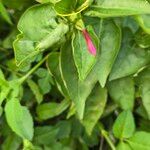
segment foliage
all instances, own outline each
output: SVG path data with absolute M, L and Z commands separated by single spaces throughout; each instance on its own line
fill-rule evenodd
M 91 149 L 98 150 L 150 150 L 150 79 L 150 1 L 145 0 L 62 0 L 0 0 L 0 104 L 0 149 L 5 150 L 18 150 L 22 149 L 27 150 L 86 150 Z

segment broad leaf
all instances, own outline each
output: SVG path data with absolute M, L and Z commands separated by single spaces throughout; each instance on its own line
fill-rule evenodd
M 111 97 L 113 101 L 119 105 L 122 109 L 126 110 L 130 109 L 131 110 L 133 109 L 135 96 L 133 95 L 135 95 L 135 91 L 133 78 L 129 77 L 125 77 L 127 78 L 123 78 L 112 81 L 108 83 L 108 90 Z
M 130 15 L 145 14 L 150 14 L 150 4 L 145 0 L 132 0 L 128 1 L 124 0 L 98 0 L 97 3 L 97 5 L 92 5 L 89 10 L 89 11 L 86 12 L 86 15 L 90 16 L 103 18 L 110 17 L 126 16 Z
M 150 55 L 149 51 L 138 47 L 130 44 L 131 43 L 131 39 L 129 39 L 134 37 L 127 35 L 131 33 L 125 30 L 124 33 L 124 37 L 122 45 L 122 47 L 116 60 L 110 75 L 110 78 L 108 79 L 112 80 L 124 77 L 135 74 L 136 73 L 143 67 L 147 65 L 150 61 Z
M 71 98 L 75 104 L 76 110 L 80 119 L 84 118 L 83 117 L 85 105 L 85 102 L 87 98 L 91 92 L 97 80 L 96 77 L 96 72 L 91 73 L 88 78 L 84 81 L 80 81 L 78 78 L 78 74 L 73 60 L 72 51 L 71 47 L 69 42 L 68 42 L 62 47 L 61 54 L 60 59 L 61 59 L 60 63 L 62 75 L 63 78 L 69 94 Z
M 127 141 L 133 150 L 149 150 L 150 148 L 150 139 L 149 141 L 150 137 L 150 133 L 141 131 L 137 132 L 128 140 Z
M 57 86 L 60 91 L 65 97 L 69 98 L 67 89 L 66 88 L 64 84 L 63 79 L 62 79 L 60 70 L 59 65 L 59 58 L 60 54 L 58 53 L 51 53 L 48 58 L 47 62 L 47 66 L 51 75 L 55 78 L 55 83 L 56 81 Z
M 56 14 L 54 10 L 53 9 L 51 4 L 40 4 L 42 5 L 37 5 L 28 9 L 24 14 L 19 21 L 18 26 L 18 28 L 21 33 L 18 37 L 14 43 L 14 48 L 17 66 L 23 63 L 24 62 L 29 63 L 28 61 L 32 62 L 34 59 L 31 57 L 35 56 L 43 51 L 48 48 L 61 41 L 68 30 L 68 26 L 66 24 L 62 23 L 57 23 L 56 18 Z
M 87 44 L 83 35 L 81 31 L 77 30 L 73 37 L 72 44 L 73 55 L 75 63 L 76 66 L 78 71 L 79 77 L 80 80 L 84 80 L 87 76 L 91 70 L 94 65 L 96 61 L 96 56 L 94 56 L 90 53 L 88 49 Z M 96 46 L 97 52 L 98 54 L 99 46 L 99 42 L 97 37 L 92 27 L 90 26 L 87 30 L 91 36 L 91 38 L 95 46 Z
M 128 138 L 132 136 L 135 130 L 135 126 L 134 119 L 133 115 L 131 111 L 123 111 L 117 118 L 113 126 L 113 132 L 116 138 L 122 139 L 123 138 Z
M 106 21 L 103 23 L 102 30 L 102 34 L 100 38 L 101 38 L 101 54 L 99 64 L 98 63 L 99 69 L 99 74 L 98 78 L 102 86 L 103 87 L 104 87 L 108 76 L 112 68 L 114 62 L 116 58 L 120 48 L 121 40 L 121 32 L 119 27 L 112 22 L 110 21 Z
M 132 150 L 130 146 L 128 146 L 130 145 L 124 142 L 120 142 L 117 146 L 116 150 Z
M 19 100 L 14 98 L 14 99 L 9 100 L 6 104 L 5 109 L 6 117 L 8 124 L 13 131 L 18 135 L 24 139 L 32 140 L 33 136 L 33 121 L 31 116 L 27 108 L 23 106 L 20 105 Z
M 97 122 L 100 118 L 104 110 L 106 104 L 107 98 L 107 90 L 105 88 L 101 88 L 98 84 L 93 90 L 89 97 L 88 98 L 86 102 L 85 108 L 85 112 L 83 120 L 83 122 L 82 122 L 88 134 L 91 135 L 92 132 L 94 127 L 95 126 Z

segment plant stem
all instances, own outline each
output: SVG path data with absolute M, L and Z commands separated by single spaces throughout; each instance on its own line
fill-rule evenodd
M 45 62 L 49 55 L 50 54 L 47 55 L 36 65 L 25 75 L 21 78 L 19 80 L 20 83 L 22 84 L 31 74 L 39 68 L 39 66 L 40 66 Z
M 109 145 L 112 150 L 116 150 L 115 146 L 111 140 L 108 135 L 108 133 L 105 129 L 104 131 L 102 124 L 99 124 L 98 126 L 101 134 L 105 139 Z
M 112 150 L 116 150 L 115 146 L 114 145 L 108 136 L 108 135 L 107 131 L 106 131 L 102 129 L 101 132 L 102 135 L 105 139 L 109 145 Z

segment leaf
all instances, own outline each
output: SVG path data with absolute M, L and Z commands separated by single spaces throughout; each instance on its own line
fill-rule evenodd
M 59 60 L 60 54 L 55 52 L 54 54 L 54 52 L 50 54 L 47 61 L 47 66 L 51 75 L 55 78 L 55 81 L 60 92 L 67 98 L 69 98 L 68 92 L 64 84 L 63 80 L 61 76 L 61 72 L 59 66 Z
M 53 82 L 52 78 L 47 69 L 43 68 L 39 68 L 36 72 L 37 76 L 39 77 L 38 82 L 39 87 L 41 91 L 41 92 L 43 95 L 49 93 L 51 89 L 51 85 Z
M 85 81 L 79 81 L 77 71 L 75 65 L 73 61 L 72 50 L 70 45 L 69 42 L 65 42 L 67 43 L 62 47 L 61 51 L 60 60 L 60 67 L 62 75 L 62 76 L 64 83 L 66 86 L 71 99 L 72 99 L 75 105 L 78 116 L 81 120 L 83 117 L 85 105 L 85 102 L 87 98 L 91 92 L 97 80 L 96 77 L 96 72 L 91 73 L 91 75 L 89 75 Z
M 150 14 L 150 4 L 145 0 L 132 0 L 128 1 L 124 0 L 120 1 L 121 0 L 98 0 L 97 3 L 97 5 L 92 5 L 88 11 L 87 10 L 86 15 L 94 17 L 98 17 L 102 18 L 111 17 L 125 16 L 141 14 Z
M 142 102 L 145 109 L 147 113 L 149 120 L 150 118 L 150 106 L 149 102 L 150 98 L 150 68 L 147 68 L 140 73 L 138 75 L 136 78 L 136 81 L 139 86 L 140 91 L 142 99 Z
M 36 127 L 35 130 L 35 135 L 33 139 L 34 143 L 37 144 L 42 144 L 47 145 L 54 142 L 56 140 L 55 138 L 58 133 L 58 131 L 59 129 L 55 127 L 49 125 L 49 126 Z
M 150 55 L 149 51 L 138 47 L 130 44 L 130 38 L 132 39 L 133 37 L 128 35 L 126 35 L 131 33 L 124 33 L 124 37 L 122 47 L 119 53 L 115 63 L 113 67 L 110 75 L 109 80 L 113 80 L 124 77 L 131 75 L 132 75 L 138 72 L 138 70 L 139 70 L 150 62 Z
M 102 87 L 104 87 L 108 76 L 111 70 L 118 53 L 120 48 L 121 40 L 121 31 L 119 27 L 117 25 L 110 21 L 104 21 L 102 28 L 102 34 L 100 38 L 101 38 L 101 54 L 99 64 L 99 77 L 98 75 L 99 83 L 100 81 Z
M 20 105 L 19 100 L 14 98 L 14 99 L 9 100 L 6 104 L 5 109 L 5 113 L 8 124 L 13 131 L 18 135 L 24 139 L 32 140 L 33 136 L 33 120 L 27 108 L 23 106 Z
M 108 90 L 111 97 L 113 101 L 119 105 L 122 109 L 127 110 L 129 109 L 132 110 L 134 106 L 135 92 L 134 83 L 133 78 L 129 77 L 124 78 L 119 79 L 109 82 L 108 83 Z
M 45 103 L 37 106 L 36 111 L 37 114 L 39 119 L 41 120 L 45 120 L 55 117 L 59 115 L 67 109 L 70 104 L 70 101 L 65 99 L 66 100 L 64 100 L 60 103 L 51 102 L 49 103 Z
M 22 141 L 20 137 L 19 137 L 14 134 L 12 134 L 8 136 L 4 142 L 2 146 L 2 150 L 17 150 L 20 146 Z
M 37 55 L 46 49 L 63 40 L 64 36 L 68 31 L 68 26 L 65 24 L 61 22 L 62 23 L 57 23 L 56 20 L 56 14 L 54 10 L 53 9 L 51 4 L 42 4 L 40 5 L 36 5 L 28 9 L 24 14 L 19 21 L 18 25 L 18 29 L 21 33 L 17 38 L 14 43 L 14 50 L 15 54 L 16 62 L 18 66 L 22 64 L 23 62 L 25 63 L 29 63 L 34 61 L 33 56 Z
M 106 104 L 107 98 L 107 92 L 106 88 L 101 88 L 98 84 L 93 90 L 89 97 L 88 98 L 86 102 L 85 108 L 85 112 L 84 117 L 82 122 L 88 134 L 91 135 L 92 132 L 94 127 L 100 118 L 104 110 Z
M 85 80 L 85 79 L 91 70 L 94 65 L 96 61 L 96 57 L 91 54 L 88 49 L 87 44 L 83 35 L 81 31 L 78 30 L 74 35 L 72 41 L 72 45 L 73 55 L 75 63 L 76 66 L 78 71 L 80 81 L 81 80 Z M 97 52 L 99 49 L 99 42 L 97 37 L 92 27 L 90 26 L 87 30 L 91 36 L 91 40 L 92 38 L 94 45 L 96 46 Z
M 33 80 L 27 80 L 28 85 L 32 91 L 35 96 L 38 103 L 39 105 L 43 100 L 43 95 L 42 95 L 38 86 Z
M 12 25 L 12 22 L 8 13 L 6 9 L 3 4 L 2 0 L 0 0 L 0 13 L 5 20 L 10 24 Z
M 117 146 L 116 150 L 132 150 L 130 146 L 126 143 L 124 142 L 120 142 Z
M 135 130 L 135 127 L 134 118 L 131 111 L 127 110 L 129 111 L 124 111 L 121 113 L 119 115 L 115 121 L 114 125 L 113 126 L 113 132 L 116 138 L 122 139 L 123 138 L 128 138 L 132 136 Z
M 139 24 L 144 31 L 148 34 L 150 34 L 150 15 L 137 15 L 139 16 L 135 16 L 135 19 Z
M 141 131 L 136 132 L 128 141 L 127 139 L 127 141 L 133 150 L 149 150 L 150 148 L 150 140 L 149 142 L 150 137 L 150 133 Z
M 138 45 L 142 48 L 149 48 L 150 46 L 150 34 L 147 34 L 143 31 L 139 30 L 135 35 L 135 40 Z
M 76 6 L 77 1 L 76 0 L 72 1 L 64 0 L 60 0 L 62 1 L 58 1 L 55 5 L 54 8 L 58 14 L 62 16 L 66 16 L 71 15 L 72 12 L 73 14 L 74 10 L 75 12 Z
M 1 69 L 0 70 L 0 105 L 1 105 L 3 101 L 7 98 L 7 96 L 9 93 L 10 89 L 9 84 L 5 79 L 4 75 Z

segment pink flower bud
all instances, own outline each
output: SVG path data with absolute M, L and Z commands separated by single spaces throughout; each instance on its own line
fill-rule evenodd
M 87 30 L 85 29 L 83 29 L 82 32 L 86 41 L 88 49 L 91 54 L 95 56 L 96 54 L 96 48 L 93 43 L 91 38 Z

